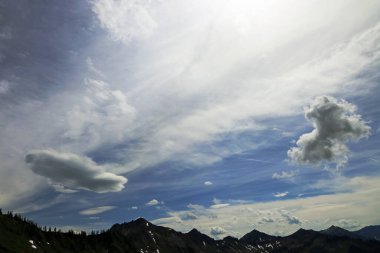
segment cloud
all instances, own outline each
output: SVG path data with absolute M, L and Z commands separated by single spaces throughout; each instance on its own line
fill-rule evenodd
M 59 184 L 54 184 L 50 185 L 58 192 L 65 193 L 74 193 L 79 191 L 77 190 L 75 190 L 67 188 L 63 185 Z
M 348 159 L 348 151 L 347 142 L 352 140 L 356 141 L 369 136 L 371 128 L 362 120 L 360 115 L 356 114 L 356 107 L 348 102 L 343 100 L 339 101 L 332 97 L 325 96 L 321 96 L 316 98 L 312 104 L 305 110 L 305 118 L 312 123 L 314 127 L 314 131 L 301 135 L 297 142 L 297 147 L 293 147 L 288 151 L 288 155 L 295 164 L 305 164 L 318 165 L 322 162 L 331 162 L 336 163 L 338 167 L 344 166 Z
M 296 174 L 296 172 L 294 171 L 282 171 L 279 173 L 275 172 L 272 176 L 273 179 L 292 179 Z
M 210 186 L 214 184 L 210 181 L 205 181 L 204 184 L 206 186 Z
M 363 226 L 356 221 L 349 219 L 340 219 L 339 221 L 338 219 L 337 226 L 338 226 L 348 230 L 353 230 L 358 229 Z
M 135 39 L 142 39 L 151 35 L 157 25 L 150 12 L 150 3 L 153 1 L 147 0 L 126 0 L 122 1 L 116 0 L 95 0 L 93 3 L 93 12 L 96 14 L 101 26 L 108 31 L 113 39 L 127 44 Z
M 198 216 L 192 212 L 187 212 L 186 214 L 186 218 L 192 220 L 198 219 Z
M 10 83 L 9 82 L 5 80 L 1 80 L 0 83 L 0 96 L 1 94 L 5 94 L 9 91 L 10 87 Z
M 212 201 L 214 204 L 220 204 L 223 202 L 219 199 L 214 197 Z
M 272 196 L 276 197 L 283 197 L 288 195 L 288 192 L 283 192 L 281 193 L 277 193 Z
M 300 219 L 298 217 L 294 216 L 291 215 L 287 213 L 283 213 L 282 215 L 286 222 L 291 225 L 293 224 L 298 225 L 302 223 Z
M 102 206 L 98 207 L 92 208 L 84 210 L 83 210 L 79 212 L 82 215 L 94 215 L 106 212 L 107 211 L 111 210 L 115 208 L 115 206 Z
M 218 227 L 212 227 L 210 230 L 210 234 L 214 236 L 219 236 L 225 234 L 226 234 L 226 230 L 221 227 L 217 226 Z
M 259 218 L 257 222 L 257 223 L 261 225 L 261 224 L 270 223 L 274 222 L 275 220 L 270 217 L 261 217 L 263 218 Z
M 138 210 L 138 207 L 136 206 L 132 206 L 131 209 L 134 210 Z
M 146 203 L 146 206 L 155 206 L 161 203 L 157 200 L 155 199 L 153 199 Z
M 28 153 L 25 158 L 25 161 L 33 172 L 39 175 L 47 178 L 52 185 L 61 185 L 69 189 L 80 189 L 97 192 L 97 193 L 116 192 L 121 191 L 127 182 L 127 178 L 106 171 L 112 167 L 112 165 L 99 165 L 87 157 L 78 155 L 71 153 L 60 152 L 55 150 L 35 150 Z
M 215 209 L 223 208 L 228 206 L 231 204 L 227 203 L 221 203 L 219 204 L 215 204 L 210 206 L 210 208 Z
M 204 233 L 210 234 L 210 227 L 220 227 L 228 229 L 227 234 L 234 235 L 229 231 L 233 231 L 244 234 L 252 230 L 253 227 L 261 231 L 272 234 L 279 230 L 283 231 L 283 235 L 287 235 L 296 231 L 301 223 L 303 228 L 308 229 L 320 230 L 333 225 L 342 224 L 338 222 L 343 219 L 355 221 L 362 225 L 379 224 L 380 219 L 377 214 L 380 207 L 380 177 L 358 177 L 356 178 L 348 178 L 337 185 L 335 180 L 330 181 L 330 186 L 337 187 L 341 187 L 342 189 L 332 188 L 331 193 L 327 195 L 323 195 L 306 197 L 285 199 L 278 199 L 271 201 L 232 204 L 224 208 L 216 209 L 208 208 L 198 205 L 194 205 L 188 206 L 189 209 L 172 212 L 170 214 L 170 219 L 164 218 L 155 220 L 151 222 L 174 228 L 174 229 L 185 232 L 195 227 Z M 193 211 L 192 207 L 202 210 L 203 215 L 197 215 L 199 219 L 193 220 L 183 220 L 179 223 L 177 218 L 190 210 Z M 232 223 L 230 218 L 234 216 L 239 217 L 237 221 Z M 249 221 L 258 221 L 254 225 Z M 263 217 L 268 217 L 265 223 Z M 275 222 L 268 222 L 272 219 Z
M 109 84 L 101 80 L 87 78 L 84 83 L 85 89 L 77 100 L 73 101 L 73 105 L 70 106 L 64 114 L 65 124 L 62 141 L 64 144 L 69 138 L 70 142 L 70 149 L 91 150 L 108 144 L 119 143 L 123 141 L 136 115 L 135 109 L 129 104 L 125 93 L 120 90 L 111 88 Z
M 346 5 L 342 0 L 330 4 L 327 13 L 324 6 L 313 2 L 277 1 L 273 7 L 273 1 L 231 1 L 221 4 L 210 4 L 206 1 L 161 1 L 156 6 L 154 1 L 94 1 L 92 6 L 101 26 L 110 33 L 110 38 L 105 38 L 93 24 L 94 14 L 86 12 L 86 5 L 74 0 L 67 8 L 49 8 L 55 5 L 68 5 L 57 1 L 48 5 L 30 4 L 34 8 L 20 4 L 5 16 L 11 18 L 23 15 L 24 19 L 13 18 L 11 25 L 19 24 L 25 28 L 12 32 L 15 36 L 5 49 L 8 66 L 1 67 L 2 77 L 12 83 L 20 83 L 18 92 L 12 84 L 8 100 L 1 99 L 0 114 L 1 119 L 0 138 L 4 144 L 0 149 L 0 158 L 2 162 L 0 191 L 15 200 L 19 194 L 40 190 L 41 180 L 37 180 L 16 161 L 28 150 L 48 147 L 78 154 L 89 154 L 98 160 L 133 164 L 132 168 L 148 168 L 172 160 L 200 165 L 205 165 L 244 151 L 254 152 L 262 138 L 261 131 L 268 129 L 266 122 L 300 114 L 299 110 L 310 98 L 323 94 L 362 93 L 370 86 L 365 80 L 375 80 L 372 75 L 367 75 L 379 58 L 379 25 L 372 27 L 380 4 L 369 1 Z M 107 87 L 96 85 L 101 81 L 84 83 L 79 80 L 88 80 L 87 66 L 83 66 L 88 56 L 107 81 Z M 243 133 L 253 137 L 231 141 L 231 145 L 225 145 L 225 139 Z M 122 29 L 133 29 L 146 26 L 149 33 L 127 33 Z M 139 13 L 146 13 L 157 26 L 146 25 Z M 39 52 L 46 49 L 43 59 L 36 54 L 21 58 L 21 52 Z M 40 32 L 46 33 L 50 40 L 40 41 Z M 59 26 L 60 17 L 71 25 Z M 39 20 L 41 10 L 48 18 Z M 55 15 L 57 10 L 65 10 L 63 15 Z M 31 23 L 36 29 L 29 30 Z M 11 160 L 4 165 L 5 158 Z M 64 59 L 57 63 L 54 59 Z

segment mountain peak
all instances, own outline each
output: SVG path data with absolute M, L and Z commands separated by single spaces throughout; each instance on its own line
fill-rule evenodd
M 269 240 L 275 238 L 275 237 L 259 231 L 255 229 L 245 235 L 241 238 L 240 237 L 240 241 L 248 243 L 254 243 Z
M 131 221 L 134 223 L 143 224 L 146 223 L 144 224 L 148 223 L 149 225 L 149 221 L 148 221 L 142 217 L 141 217 L 137 218 L 138 219 Z
M 206 241 L 204 242 L 210 243 L 214 241 L 214 239 L 213 239 L 197 230 L 198 229 L 193 228 L 192 230 L 187 233 L 187 234 L 192 240 L 201 242 Z
M 203 234 L 201 232 L 194 228 L 192 230 L 187 233 L 189 234 Z
M 334 225 L 333 225 L 328 228 L 324 230 L 321 230 L 320 232 L 327 235 L 339 236 L 354 237 L 355 237 L 353 233 L 347 230 Z
M 332 225 L 327 229 L 325 230 L 347 230 L 340 227 L 333 225 Z
M 196 239 L 202 239 L 204 236 L 204 234 L 203 234 L 199 231 L 197 229 L 193 228 L 192 230 L 187 233 L 191 238 Z
M 291 235 L 289 236 L 306 236 L 306 235 L 310 236 L 318 234 L 319 233 L 315 231 L 310 229 L 306 230 L 308 229 L 299 228 L 301 229 L 299 229 L 294 233 Z
M 147 227 L 153 224 L 150 223 L 150 222 L 145 219 L 141 217 L 140 217 L 135 220 L 129 221 L 131 222 L 126 222 L 121 224 L 117 224 L 119 223 L 113 225 L 110 230 L 114 230 L 112 231 L 119 230 L 123 230 L 135 227 L 138 228 Z

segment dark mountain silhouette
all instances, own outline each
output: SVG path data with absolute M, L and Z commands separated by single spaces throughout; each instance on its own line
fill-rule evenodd
M 355 233 L 356 232 L 351 232 L 345 229 L 336 226 L 332 226 L 327 229 L 320 231 L 321 233 L 332 236 L 336 236 L 352 238 L 361 239 L 366 239 L 366 237 Z
M 369 239 L 374 239 L 380 241 L 380 226 L 378 225 L 374 226 L 368 226 L 363 228 L 359 230 L 354 232 L 356 234 Z
M 73 253 L 171 253 L 232 253 L 236 252 L 247 253 L 271 253 L 316 252 L 320 253 L 329 252 L 339 252 L 346 253 L 367 252 L 371 253 L 380 252 L 380 242 L 375 240 L 352 238 L 342 235 L 336 227 L 319 232 L 301 229 L 291 235 L 284 237 L 273 236 L 254 230 L 239 239 L 229 236 L 221 240 L 216 240 L 194 229 L 187 233 L 181 233 L 169 228 L 154 225 L 142 218 L 126 223 L 113 225 L 109 230 L 101 232 L 93 232 L 88 235 L 84 232 L 78 234 L 71 231 L 63 233 L 53 229 L 39 227 L 34 223 L 24 219 L 19 216 L 10 214 L 0 215 L 0 253 L 25 253 L 29 252 L 44 253 Z M 359 230 L 372 237 L 377 228 Z M 337 236 L 334 231 L 338 231 Z
M 255 229 L 245 235 L 241 238 L 240 239 L 241 242 L 244 242 L 250 244 L 257 244 L 264 241 L 270 241 L 277 238 L 277 237 L 266 234 Z

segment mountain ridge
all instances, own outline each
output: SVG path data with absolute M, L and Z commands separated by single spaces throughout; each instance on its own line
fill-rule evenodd
M 65 233 L 50 231 L 40 228 L 34 223 L 8 213 L 7 215 L 0 215 L 0 253 L 33 252 L 66 253 L 70 252 L 87 253 L 129 253 L 133 252 L 140 253 L 213 253 L 221 252 L 230 253 L 236 252 L 249 253 L 253 252 L 257 253 L 319 252 L 367 252 L 371 253 L 380 252 L 380 242 L 369 239 L 365 240 L 343 236 L 338 236 L 312 230 L 301 229 L 290 235 L 283 237 L 269 235 L 254 229 L 239 239 L 229 236 L 217 241 L 195 229 L 193 229 L 186 233 L 178 232 L 170 228 L 155 225 L 142 218 L 119 224 L 114 224 L 111 228 L 100 233 L 92 233 L 88 235 L 84 232 L 77 234 L 71 231 Z M 375 226 L 369 231 L 377 231 Z

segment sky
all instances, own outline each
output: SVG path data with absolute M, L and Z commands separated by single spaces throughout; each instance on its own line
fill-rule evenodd
M 89 230 L 107 229 L 113 224 L 144 217 L 155 224 L 186 232 L 194 228 L 215 238 L 222 238 L 228 235 L 239 237 L 254 229 L 274 235 L 288 235 L 301 228 L 319 230 L 335 225 L 351 230 L 380 223 L 380 73 L 380 0 L 299 1 L 291 0 L 165 0 L 85 0 L 81 1 L 37 0 L 0 0 L 0 208 L 19 213 L 43 226 L 55 226 L 62 229 Z

